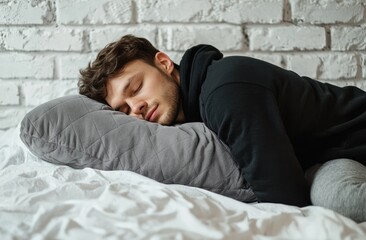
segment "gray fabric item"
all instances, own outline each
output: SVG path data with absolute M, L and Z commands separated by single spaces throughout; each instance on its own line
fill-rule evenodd
M 74 95 L 53 100 L 37 107 L 27 114 L 22 121 L 20 135 L 22 140 L 33 154 L 46 161 L 57 164 L 63 164 L 75 168 L 84 168 L 88 167 L 105 170 L 129 170 L 167 184 L 180 184 L 203 188 L 245 202 L 251 202 L 256 201 L 256 197 L 241 174 L 237 165 L 232 159 L 228 148 L 202 123 L 188 123 L 176 126 L 164 126 L 134 118 L 113 110 L 109 106 L 100 103 L 81 95 Z
M 362 222 L 366 221 L 366 167 L 360 163 L 349 159 L 338 159 L 336 160 L 329 161 L 320 166 L 321 165 L 316 166 L 311 170 L 309 175 L 313 175 L 313 177 L 309 176 L 311 182 L 312 180 L 311 189 L 311 200 L 314 205 L 321 206 L 333 210 L 358 222 Z

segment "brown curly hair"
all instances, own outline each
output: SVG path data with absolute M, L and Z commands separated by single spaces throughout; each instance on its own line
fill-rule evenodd
M 99 52 L 96 58 L 93 62 L 89 62 L 88 66 L 84 69 L 80 69 L 80 75 L 78 83 L 79 93 L 100 102 L 105 103 L 106 91 L 106 83 L 108 79 L 118 74 L 124 67 L 129 62 L 139 59 L 144 61 L 149 64 L 154 66 L 154 60 L 155 54 L 160 51 L 154 47 L 147 39 L 136 37 L 132 35 L 126 35 L 116 41 L 109 44 Z

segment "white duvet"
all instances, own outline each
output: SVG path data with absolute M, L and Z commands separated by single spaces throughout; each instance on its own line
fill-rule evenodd
M 152 239 L 332 239 L 366 239 L 366 222 L 358 224 L 349 219 L 329 210 L 314 206 L 302 208 L 278 204 L 246 204 L 200 189 L 177 185 L 165 185 L 128 171 L 102 171 L 91 169 L 76 170 L 63 166 L 52 165 L 42 161 L 30 154 L 18 138 L 19 129 L 12 129 L 0 135 L 0 239 Z

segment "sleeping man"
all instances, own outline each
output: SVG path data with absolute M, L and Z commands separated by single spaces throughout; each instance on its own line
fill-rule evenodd
M 252 188 L 259 202 L 281 203 L 299 206 L 310 205 L 310 188 L 303 172 L 315 165 L 338 159 L 357 169 L 363 168 L 366 163 L 366 93 L 355 87 L 342 88 L 300 76 L 295 73 L 256 59 L 240 56 L 223 57 L 222 53 L 211 45 L 201 45 L 195 46 L 185 52 L 179 65 L 175 64 L 166 54 L 158 50 L 147 39 L 126 35 L 118 41 L 111 43 L 101 50 L 95 60 L 82 70 L 79 85 L 80 93 L 98 101 L 106 103 L 116 110 L 141 119 L 165 125 L 188 122 L 202 122 L 215 133 L 230 148 L 233 159 L 237 162 L 245 178 Z M 366 202 L 364 182 L 363 192 L 347 197 L 355 199 L 356 204 Z M 366 218 L 364 208 L 360 214 Z M 366 175 L 366 169 L 361 174 Z

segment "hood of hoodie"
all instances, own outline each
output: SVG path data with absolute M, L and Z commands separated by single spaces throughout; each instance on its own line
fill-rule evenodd
M 180 76 L 180 84 L 182 103 L 183 109 L 187 123 L 188 122 L 202 121 L 200 114 L 199 101 L 199 96 L 201 91 L 201 87 L 206 77 L 207 68 L 211 65 L 213 61 L 221 59 L 223 55 L 219 50 L 214 47 L 210 45 L 198 45 L 191 48 L 185 52 L 183 56 L 179 66 Z

